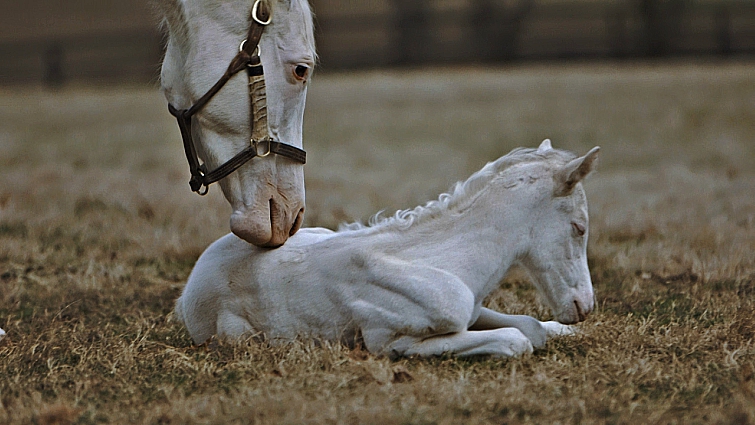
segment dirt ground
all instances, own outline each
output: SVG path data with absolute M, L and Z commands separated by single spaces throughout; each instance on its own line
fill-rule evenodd
M 755 254 L 755 75 L 752 62 L 707 63 L 585 64 L 315 74 L 310 89 L 305 125 L 307 204 L 305 225 L 333 227 L 344 221 L 367 220 L 373 213 L 420 205 L 516 146 L 535 147 L 546 137 L 557 147 L 583 153 L 597 144 L 602 147 L 599 169 L 585 184 L 590 206 L 589 260 L 599 306 L 574 337 L 557 339 L 530 356 L 510 360 L 436 358 L 391 361 L 341 346 L 304 341 L 277 348 L 253 341 L 194 347 L 182 327 L 170 319 L 173 305 L 197 257 L 208 244 L 227 232 L 230 210 L 216 186 L 203 198 L 191 194 L 178 131 L 157 88 L 0 89 L 0 326 L 9 334 L 0 344 L 0 423 L 247 423 L 260 424 L 289 423 L 517 424 L 522 423 L 755 423 Z M 512 274 L 486 302 L 492 309 L 550 319 L 550 314 L 528 282 Z

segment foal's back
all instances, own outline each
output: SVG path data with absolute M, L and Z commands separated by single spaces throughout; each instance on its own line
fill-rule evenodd
M 400 329 L 410 333 L 419 333 L 438 328 L 450 332 L 466 329 L 474 302 L 474 296 L 458 278 L 444 271 L 400 259 L 386 253 L 385 246 L 392 244 L 390 235 L 379 234 L 366 237 L 357 231 L 334 232 L 319 228 L 305 228 L 292 237 L 283 247 L 272 250 L 252 246 L 230 234 L 213 243 L 200 257 L 176 306 L 176 315 L 185 325 L 195 343 L 200 344 L 212 336 L 234 339 L 247 335 L 264 334 L 267 339 L 289 341 L 300 336 L 350 343 L 360 330 L 367 345 L 380 348 L 389 341 L 393 330 Z
M 195 343 L 201 343 L 213 335 L 234 338 L 247 334 L 266 333 L 269 338 L 293 339 L 298 335 L 312 334 L 321 337 L 336 338 L 336 335 L 321 335 L 323 329 L 333 329 L 335 324 L 344 327 L 338 311 L 323 285 L 323 269 L 339 265 L 326 265 L 307 253 L 316 251 L 316 246 L 332 238 L 336 233 L 326 229 L 306 228 L 294 235 L 285 246 L 272 250 L 259 248 L 245 242 L 230 233 L 215 242 L 200 256 L 176 305 L 175 314 L 185 325 Z

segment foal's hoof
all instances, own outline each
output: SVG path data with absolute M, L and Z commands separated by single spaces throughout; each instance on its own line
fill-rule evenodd
M 561 336 L 569 336 L 577 334 L 577 329 L 575 326 L 562 324 L 555 321 L 549 321 L 547 322 L 542 322 L 542 325 L 546 332 L 548 338 L 551 338 Z
M 517 322 L 516 328 L 520 330 L 530 341 L 532 345 L 535 349 L 540 349 L 544 347 L 549 336 L 548 331 L 544 328 L 543 323 L 532 317 L 528 316 L 517 316 Z
M 0 341 L 1 341 L 5 338 L 6 334 L 4 330 L 0 328 Z
M 500 328 L 493 331 L 501 338 L 492 345 L 495 347 L 492 353 L 493 357 L 503 358 L 514 357 L 518 357 L 524 355 L 533 353 L 534 349 L 533 345 L 529 338 L 518 329 L 516 328 Z

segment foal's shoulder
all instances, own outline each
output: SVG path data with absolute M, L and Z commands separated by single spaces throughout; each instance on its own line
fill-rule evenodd
M 289 238 L 284 247 L 300 247 L 314 244 L 331 238 L 337 233 L 329 229 L 318 227 L 312 227 L 310 228 L 301 228 L 296 234 Z
M 229 233 L 212 243 L 203 253 L 201 257 L 220 257 L 226 259 L 241 257 L 255 256 L 261 253 L 269 254 L 274 253 L 280 254 L 291 251 L 297 251 L 303 248 L 325 240 L 337 234 L 331 230 L 323 228 L 303 228 L 294 235 L 281 247 L 273 249 L 267 248 L 261 248 L 250 244 L 231 233 Z
M 236 260 L 240 257 L 248 257 L 260 248 L 250 244 L 231 233 L 229 233 L 210 244 L 201 255 L 197 262 L 197 266 L 215 263 L 225 263 Z

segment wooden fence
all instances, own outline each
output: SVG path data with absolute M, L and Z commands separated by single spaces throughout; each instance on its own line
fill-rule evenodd
M 0 84 L 43 84 L 54 87 L 62 85 L 67 82 L 105 84 L 135 82 L 133 83 L 157 82 L 162 54 L 162 44 L 163 36 L 155 29 L 121 31 L 58 37 L 46 39 L 19 40 L 0 44 Z
M 389 13 L 342 16 L 318 16 L 318 47 L 324 68 L 331 69 L 438 63 L 497 62 L 519 60 L 552 60 L 579 58 L 614 58 L 707 55 L 755 55 L 755 2 L 739 2 L 698 5 L 682 4 L 675 12 L 662 10 L 649 18 L 642 10 L 628 7 L 626 3 L 560 3 L 542 4 L 520 0 L 507 8 L 494 8 L 492 0 L 477 0 L 465 8 L 440 10 L 418 5 L 428 4 L 428 0 L 405 2 L 394 0 L 395 8 Z
M 540 4 L 533 1 L 503 2 L 478 0 L 462 3 L 464 7 L 442 9 L 433 7 L 431 0 L 392 0 L 391 7 L 382 12 L 341 15 L 318 10 L 316 36 L 323 70 L 410 65 L 535 60 L 558 60 L 580 58 L 631 58 L 638 57 L 755 55 L 755 1 L 734 1 L 702 5 L 676 0 L 685 7 L 661 11 L 651 16 L 639 9 L 626 7 L 626 3 L 562 3 Z M 157 82 L 163 37 L 156 29 L 150 29 L 112 32 L 44 39 L 19 40 L 0 44 L 0 85 L 40 83 L 55 87 L 65 83 Z

